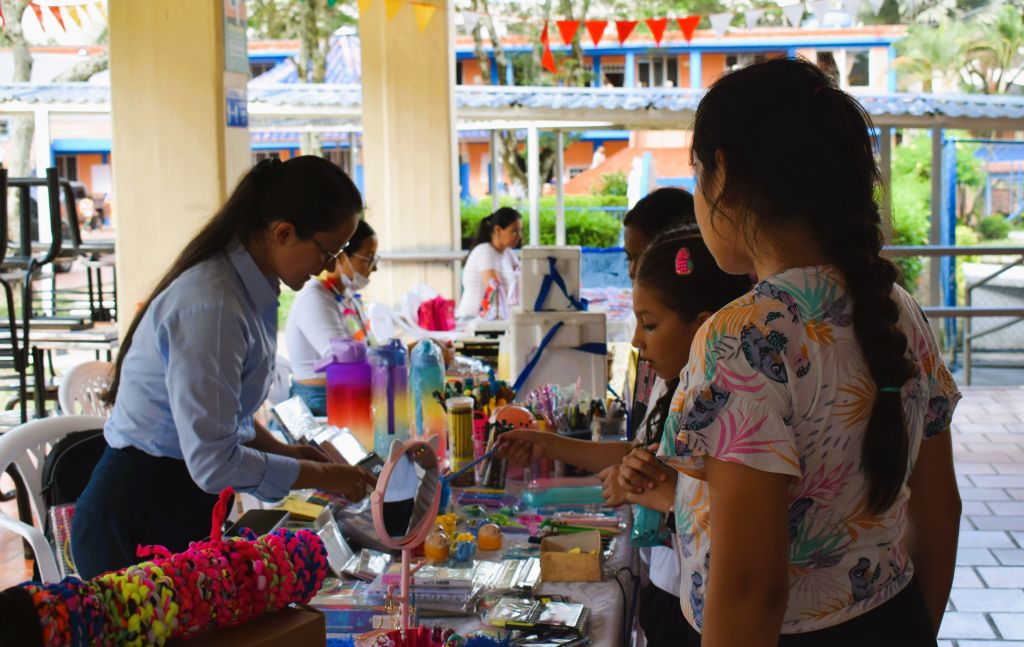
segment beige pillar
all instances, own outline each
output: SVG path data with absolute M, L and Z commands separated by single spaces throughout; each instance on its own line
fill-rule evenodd
M 388 20 L 384 1 L 371 2 L 359 22 L 362 58 L 363 160 L 368 222 L 378 231 L 382 251 L 453 250 L 459 241 L 453 92 L 453 59 L 450 8 L 446 0 L 436 0 L 436 10 L 422 33 L 418 28 L 412 3 L 401 3 L 393 19 Z M 415 282 L 427 283 L 448 296 L 453 296 L 458 281 L 449 264 L 440 262 L 411 264 L 388 262 L 374 277 L 367 295 L 368 299 L 394 304 Z
M 248 127 L 228 127 L 228 94 L 245 105 L 247 73 L 226 71 L 227 64 L 239 70 L 238 41 L 234 42 L 235 57 L 225 57 L 225 16 L 244 3 L 235 0 L 109 0 L 109 17 L 114 171 L 113 180 L 116 199 L 117 261 L 122 332 L 130 321 L 137 304 L 142 302 L 188 240 L 218 209 L 250 162 Z

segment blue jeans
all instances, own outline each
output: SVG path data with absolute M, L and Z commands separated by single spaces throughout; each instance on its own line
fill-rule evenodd
M 314 416 L 322 417 L 327 415 L 326 398 L 326 387 L 323 385 L 309 385 L 293 382 L 290 391 L 291 396 L 299 396 L 306 404 Z

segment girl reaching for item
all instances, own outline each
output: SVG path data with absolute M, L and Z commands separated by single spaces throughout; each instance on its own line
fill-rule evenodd
M 898 269 L 880 255 L 883 239 L 875 192 L 880 180 L 870 134 L 873 126 L 861 107 L 816 67 L 801 60 L 778 59 L 744 68 L 718 79 L 701 102 L 695 119 L 692 155 L 699 188 L 695 198 L 697 221 L 719 267 L 735 275 L 753 272 L 761 279 L 754 289 L 710 317 L 694 337 L 690 360 L 671 405 L 658 458 L 640 447 L 624 460 L 619 479 L 630 501 L 675 513 L 676 547 L 683 571 L 678 587 L 690 645 L 894 645 L 933 645 L 951 587 L 961 506 L 953 470 L 949 425 L 959 394 L 921 309 L 897 282 Z

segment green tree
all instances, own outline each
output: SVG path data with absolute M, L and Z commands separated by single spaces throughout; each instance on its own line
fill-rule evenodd
M 896 68 L 906 74 L 903 80 L 920 80 L 925 92 L 942 91 L 956 91 L 962 80 L 961 71 L 967 56 L 970 39 L 967 26 L 953 20 L 944 18 L 936 25 L 918 24 L 910 26 L 906 37 L 897 43 L 897 57 L 895 61 Z
M 323 83 L 326 77 L 326 62 L 331 44 L 331 37 L 340 27 L 355 24 L 356 14 L 351 2 L 335 2 L 331 0 L 249 0 L 249 30 L 252 37 L 270 39 L 298 39 L 300 44 L 299 54 L 292 58 L 298 72 L 299 78 L 312 83 Z M 323 156 L 319 133 L 302 133 L 300 146 L 302 153 Z
M 1024 71 L 1024 10 L 1019 3 L 1007 3 L 977 19 L 976 39 L 968 46 L 968 57 L 965 63 L 965 68 L 972 80 L 972 84 L 986 94 L 1002 94 L 1007 92 Z

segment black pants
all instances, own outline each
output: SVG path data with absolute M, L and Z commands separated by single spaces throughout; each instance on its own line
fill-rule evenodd
M 137 546 L 162 545 L 174 553 L 187 549 L 189 543 L 210 535 L 212 511 L 218 497 L 200 490 L 191 477 L 183 460 L 154 457 L 134 448 L 116 449 L 108 447 L 97 465 L 87 486 L 78 501 L 72 523 L 72 552 L 77 569 L 83 578 L 90 578 L 111 570 L 117 570 L 142 561 L 137 555 Z
M 649 582 L 640 592 L 639 602 L 637 611 L 639 624 L 644 632 L 649 647 L 672 647 L 680 645 L 680 640 L 691 630 L 681 611 L 679 597 L 665 591 Z
M 778 641 L 779 647 L 935 647 L 937 642 L 922 592 L 915 577 L 903 590 L 890 600 L 875 609 L 842 624 L 817 631 L 798 634 L 783 634 Z M 700 634 L 686 623 L 687 647 L 699 647 L 701 643 Z

